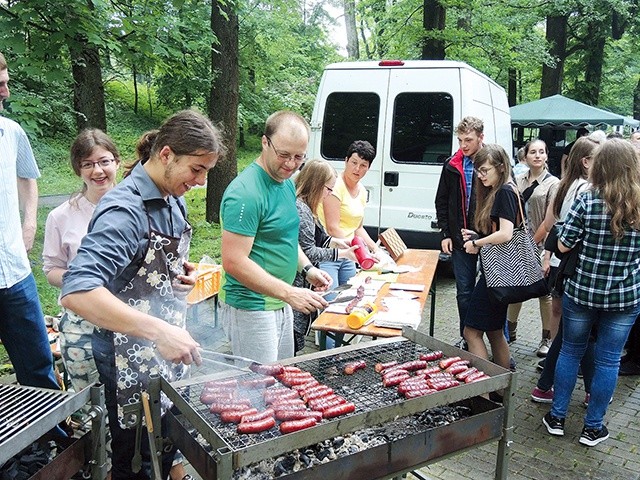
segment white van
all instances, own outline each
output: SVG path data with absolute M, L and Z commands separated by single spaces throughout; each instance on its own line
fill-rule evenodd
M 308 152 L 309 158 L 323 158 L 332 162 L 337 170 L 343 170 L 346 150 L 353 140 L 367 140 L 376 148 L 376 157 L 363 181 L 368 193 L 365 226 L 374 239 L 387 228 L 394 227 L 408 247 L 440 249 L 440 237 L 435 211 L 434 200 L 444 161 L 459 148 L 454 129 L 463 117 L 471 115 L 484 120 L 485 143 L 499 143 L 511 156 L 512 148 L 509 106 L 504 89 L 485 75 L 462 62 L 448 61 L 368 61 L 331 64 L 325 68 L 316 99 L 311 121 L 311 137 Z

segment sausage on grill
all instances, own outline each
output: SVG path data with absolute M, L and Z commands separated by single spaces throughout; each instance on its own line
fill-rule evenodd
M 246 434 L 259 433 L 274 427 L 276 424 L 274 417 L 268 417 L 261 420 L 256 421 L 252 422 L 241 422 L 237 428 L 237 432 L 241 434 Z

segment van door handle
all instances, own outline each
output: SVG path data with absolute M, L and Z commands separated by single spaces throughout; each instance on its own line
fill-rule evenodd
M 387 186 L 395 186 L 397 187 L 399 183 L 399 172 L 385 172 L 384 175 L 384 185 Z

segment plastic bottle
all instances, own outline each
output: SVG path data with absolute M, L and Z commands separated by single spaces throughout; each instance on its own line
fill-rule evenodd
M 375 263 L 374 258 L 370 254 L 366 244 L 363 239 L 357 236 L 354 236 L 351 242 L 351 246 L 359 245 L 359 248 L 355 250 L 355 254 L 359 264 L 364 270 L 368 270 L 372 268 Z
M 354 329 L 358 329 L 362 327 L 377 311 L 377 306 L 372 303 L 368 302 L 361 306 L 356 306 L 352 311 L 347 317 L 346 321 L 349 328 Z

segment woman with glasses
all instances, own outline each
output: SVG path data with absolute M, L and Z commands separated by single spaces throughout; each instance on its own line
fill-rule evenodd
M 487 144 L 475 156 L 474 169 L 477 176 L 473 190 L 476 196 L 476 208 L 474 222 L 475 230 L 462 230 L 465 251 L 470 254 L 478 254 L 482 246 L 506 243 L 511 240 L 514 228 L 522 223 L 518 203 L 520 199 L 515 186 L 512 182 L 510 161 L 504 149 L 497 144 Z M 464 336 L 470 352 L 488 360 L 489 356 L 483 337 L 487 335 L 495 363 L 507 369 L 511 368 L 509 348 L 503 332 L 508 305 L 493 302 L 489 296 L 484 275 L 482 271 L 473 291 L 464 324 Z
M 115 186 L 117 173 L 120 163 L 120 156 L 112 139 L 99 129 L 85 129 L 77 136 L 71 148 L 70 155 L 72 169 L 83 181 L 82 189 L 68 200 L 50 212 L 46 220 L 43 251 L 43 269 L 49 284 L 61 288 L 63 275 L 76 254 L 81 241 L 87 232 L 88 225 L 97 204 L 104 195 Z M 75 391 L 79 391 L 99 379 L 92 352 L 91 343 L 93 325 L 72 312 L 63 309 L 60 325 L 60 343 L 63 362 L 69 379 Z
M 318 220 L 316 213 L 319 204 L 332 192 L 337 180 L 337 173 L 331 164 L 324 160 L 311 160 L 306 163 L 301 171 L 295 179 L 296 189 L 296 205 L 300 221 L 298 240 L 303 251 L 311 263 L 317 265 L 323 261 L 337 261 L 344 258 L 354 261 L 356 260 L 354 250 L 358 247 L 351 247 L 345 240 L 329 236 Z M 294 310 L 294 333 L 295 351 L 298 352 L 304 348 L 305 338 L 309 331 L 312 315 Z M 309 285 L 299 272 L 292 285 L 299 287 L 308 287 Z
M 343 172 L 339 176 L 331 193 L 318 205 L 318 217 L 326 229 L 328 234 L 336 238 L 343 238 L 350 242 L 356 235 L 362 238 L 369 250 L 375 255 L 378 248 L 363 226 L 365 209 L 367 198 L 367 193 L 361 181 L 368 171 L 375 156 L 375 151 L 373 147 L 368 141 L 359 140 L 353 142 L 348 148 Z M 351 260 L 345 258 L 334 261 L 325 261 L 320 264 L 320 268 L 328 273 L 332 278 L 334 287 L 345 283 L 357 273 L 355 263 Z M 335 344 L 333 339 L 328 338 L 327 343 L 327 348 L 333 348 Z M 336 295 L 328 295 L 326 300 L 332 300 Z
M 552 203 L 560 180 L 550 173 L 547 167 L 548 151 L 546 143 L 539 139 L 535 139 L 524 145 L 525 160 L 529 170 L 525 173 L 516 177 L 516 183 L 524 201 L 525 205 L 529 228 L 534 234 L 534 240 L 539 248 L 538 253 L 542 257 L 544 240 L 548 232 L 544 225 L 544 220 L 548 207 Z M 536 353 L 540 357 L 546 356 L 552 341 L 558 331 L 558 322 L 553 320 L 552 313 L 551 296 L 547 295 L 539 298 L 539 306 L 542 326 L 541 339 Z M 516 337 L 517 324 L 522 305 L 522 303 L 510 305 L 507 312 L 510 341 L 514 341 Z

